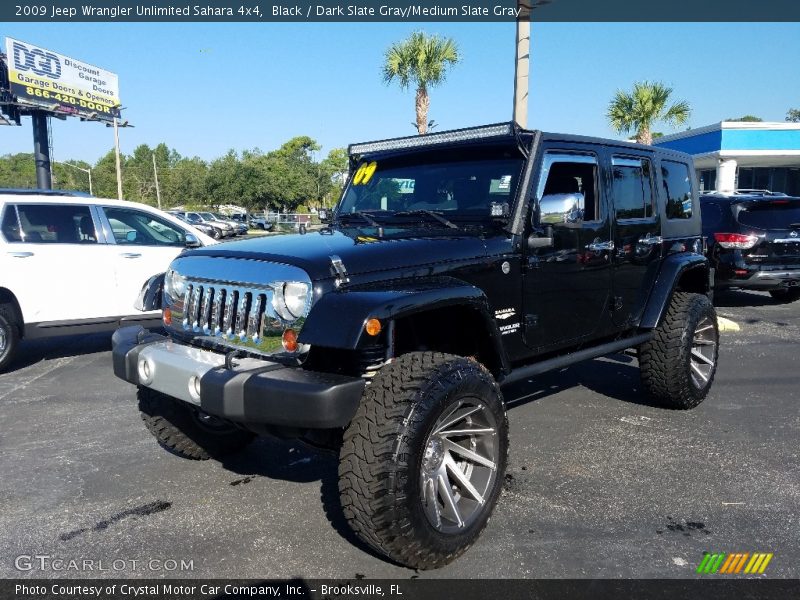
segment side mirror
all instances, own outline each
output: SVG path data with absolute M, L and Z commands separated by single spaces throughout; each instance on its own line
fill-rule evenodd
M 188 248 L 196 248 L 201 246 L 200 242 L 195 235 L 190 233 L 185 233 L 185 246 Z

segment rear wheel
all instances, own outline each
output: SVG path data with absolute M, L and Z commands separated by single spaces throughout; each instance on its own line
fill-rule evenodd
M 645 389 L 652 398 L 667 408 L 686 409 L 696 407 L 706 396 L 714 378 L 717 364 L 719 336 L 716 312 L 708 297 L 698 294 L 675 292 L 662 322 L 653 333 L 653 339 L 639 347 L 639 359 L 642 381 Z
M 19 342 L 20 336 L 20 329 L 19 324 L 15 316 L 15 312 L 12 305 L 3 303 L 0 307 L 0 372 L 10 363 L 13 358 Z
M 243 449 L 254 439 L 255 435 L 205 413 L 186 403 L 151 389 L 140 386 L 137 394 L 141 416 L 147 428 L 160 444 L 172 452 L 185 458 L 200 460 L 223 457 Z
M 508 427 L 500 390 L 489 372 L 474 360 L 440 353 L 420 352 L 405 355 L 383 367 L 370 383 L 355 417 L 345 432 L 340 456 L 339 487 L 344 513 L 351 527 L 362 540 L 394 561 L 414 568 L 427 569 L 444 566 L 459 556 L 475 542 L 486 525 L 501 492 L 508 448 Z
M 792 302 L 800 299 L 800 288 L 794 287 L 794 288 L 771 290 L 770 289 L 769 294 L 776 300 L 783 302 Z

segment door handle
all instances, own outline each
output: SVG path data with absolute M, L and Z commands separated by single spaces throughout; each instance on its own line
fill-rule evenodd
M 615 246 L 613 240 L 605 241 L 600 241 L 598 237 L 593 242 L 587 245 L 587 249 L 594 252 L 597 252 L 613 250 Z
M 142 255 L 139 253 L 121 253 L 120 256 L 124 258 L 131 259 L 140 258 Z
M 34 253 L 29 251 L 12 251 L 7 253 L 8 254 L 13 257 L 20 258 L 25 258 L 29 257 L 34 256 Z
M 639 244 L 649 245 L 653 246 L 654 245 L 659 245 L 663 243 L 663 239 L 661 235 L 652 236 L 648 234 L 638 239 Z

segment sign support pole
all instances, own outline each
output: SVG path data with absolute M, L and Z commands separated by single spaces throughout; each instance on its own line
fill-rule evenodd
M 49 141 L 49 136 L 47 115 L 44 111 L 36 110 L 31 112 L 33 129 L 34 155 L 36 170 L 37 188 L 47 190 L 52 189 L 52 180 Z
M 123 195 L 122 188 L 122 178 L 120 154 L 118 123 L 117 117 L 113 117 L 114 136 L 115 140 L 115 148 L 116 170 L 117 179 L 118 199 L 121 200 Z

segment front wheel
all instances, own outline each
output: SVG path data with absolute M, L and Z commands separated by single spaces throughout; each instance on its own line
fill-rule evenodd
M 254 434 L 239 429 L 232 425 L 200 411 L 191 405 L 159 392 L 145 387 L 139 387 L 137 394 L 141 416 L 147 428 L 161 445 L 175 454 L 189 459 L 204 460 L 223 457 L 241 450 L 255 438 Z
M 508 450 L 508 427 L 501 391 L 490 373 L 475 360 L 439 353 L 421 352 L 408 354 L 383 367 L 370 383 L 355 417 L 345 432 L 340 456 L 339 487 L 344 513 L 351 527 L 364 542 L 398 563 L 420 569 L 438 568 L 454 560 L 474 543 L 486 525 L 501 492 Z
M 214 228 L 212 233 L 213 239 L 218 240 L 222 237 L 222 234 L 220 230 L 216 228 Z
M 699 294 L 675 292 L 663 321 L 654 331 L 652 339 L 639 347 L 639 359 L 642 382 L 646 392 L 662 406 L 675 409 L 687 409 L 695 407 L 706 397 L 714 378 L 717 365 L 719 337 L 716 311 L 707 297 Z

